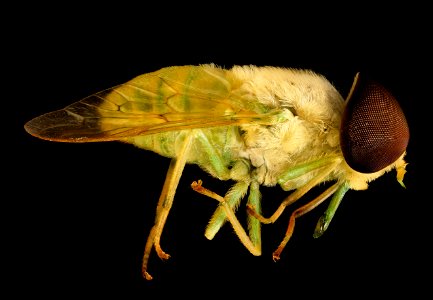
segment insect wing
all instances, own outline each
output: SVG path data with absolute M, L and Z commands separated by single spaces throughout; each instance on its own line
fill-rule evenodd
M 126 83 L 97 93 L 85 98 L 62 109 L 45 114 L 30 121 L 25 125 L 25 129 L 31 134 L 39 138 L 55 141 L 66 142 L 85 142 L 118 140 L 127 137 L 167 131 L 218 126 L 223 126 L 246 123 L 252 120 L 259 120 L 267 109 L 249 97 L 243 95 L 239 87 L 240 83 L 233 79 L 230 72 L 210 65 L 200 66 L 167 67 L 155 72 L 139 76 Z

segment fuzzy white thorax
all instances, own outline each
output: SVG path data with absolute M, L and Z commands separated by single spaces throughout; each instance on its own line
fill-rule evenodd
M 311 71 L 270 67 L 237 66 L 232 69 L 234 77 L 244 84 L 240 87 L 248 93 L 254 95 L 256 99 L 267 106 L 285 109 L 289 118 L 285 121 L 272 126 L 266 126 L 253 124 L 241 126 L 246 147 L 243 157 L 249 159 L 258 172 L 259 182 L 265 185 L 272 186 L 276 184 L 277 177 L 284 171 L 297 164 L 321 157 L 340 153 L 339 140 L 339 131 L 341 118 L 344 107 L 344 99 L 331 83 L 324 77 Z M 315 174 L 311 174 L 303 177 L 301 184 Z

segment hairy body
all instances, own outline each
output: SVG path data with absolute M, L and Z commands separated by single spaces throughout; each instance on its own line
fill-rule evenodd
M 153 277 L 146 271 L 150 253 L 153 247 L 160 258 L 166 259 L 170 256 L 161 249 L 160 239 L 185 164 L 196 164 L 217 179 L 236 181 L 223 197 L 203 187 L 201 181 L 191 183 L 193 189 L 218 201 L 219 205 L 209 223 L 204 235 L 211 240 L 226 221 L 230 222 L 242 243 L 254 255 L 261 255 L 261 225 L 275 222 L 287 206 L 298 200 L 312 188 L 323 182 L 334 181 L 322 194 L 292 213 L 286 234 L 272 257 L 277 260 L 292 234 L 296 218 L 310 211 L 331 196 L 330 204 L 316 227 L 314 237 L 322 235 L 329 225 L 339 204 L 347 191 L 366 189 L 369 182 L 393 169 L 397 169 L 397 179 L 402 184 L 406 164 L 404 160 L 409 134 L 405 118 L 393 96 L 381 86 L 370 82 L 362 85 L 356 76 L 347 102 L 326 78 L 309 70 L 269 67 L 241 66 L 225 69 L 210 65 L 170 67 L 136 77 L 128 82 L 90 96 L 63 109 L 45 114 L 32 120 L 25 125 L 26 130 L 34 136 L 52 141 L 76 142 L 122 141 L 169 158 L 171 162 L 156 210 L 155 224 L 150 232 L 143 256 L 143 274 L 148 280 Z M 261 216 L 261 195 L 259 189 L 260 185 L 269 186 L 280 185 L 285 191 L 292 191 L 270 218 Z M 234 215 L 241 201 L 247 194 L 248 234 Z

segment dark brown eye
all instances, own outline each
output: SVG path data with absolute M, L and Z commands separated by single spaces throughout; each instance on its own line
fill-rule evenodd
M 354 170 L 363 173 L 372 173 L 380 170 L 388 166 L 394 162 L 403 154 L 407 147 L 409 139 L 409 130 L 407 122 L 403 112 L 400 106 L 392 94 L 381 85 L 373 81 L 361 79 L 358 73 L 355 79 L 351 92 L 347 101 L 341 124 L 340 135 L 341 148 L 345 159 L 348 165 Z

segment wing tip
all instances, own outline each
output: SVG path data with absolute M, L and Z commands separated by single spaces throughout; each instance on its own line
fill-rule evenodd
M 76 129 L 81 127 L 81 122 L 77 118 L 70 115 L 67 111 L 63 110 L 58 110 L 51 112 L 47 113 L 30 120 L 24 126 L 25 131 L 31 135 L 37 138 L 50 141 L 65 142 L 84 142 L 85 138 L 71 134 L 72 133 L 71 129 Z M 70 133 L 67 135 L 64 133 Z

